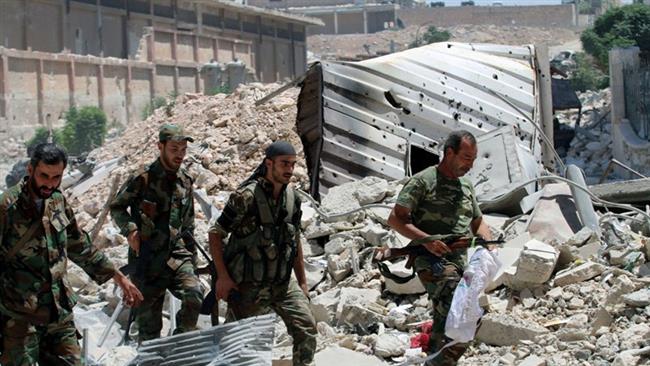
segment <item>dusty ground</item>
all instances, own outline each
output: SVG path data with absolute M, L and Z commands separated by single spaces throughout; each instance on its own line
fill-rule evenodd
M 391 40 L 395 45 L 395 51 L 407 49 L 409 44 L 416 39 L 416 34 L 420 37 L 427 27 L 411 26 L 402 30 L 390 30 L 372 34 L 332 35 L 317 35 L 308 37 L 308 49 L 315 57 L 328 58 L 348 58 L 360 55 L 367 55 L 364 44 L 368 45 L 371 54 L 384 53 L 389 52 Z M 458 25 L 450 28 L 439 28 L 449 31 L 452 35 L 451 41 L 462 42 L 492 43 L 518 45 L 527 44 L 546 43 L 550 46 L 556 46 L 571 42 L 574 46 L 579 38 L 579 31 L 563 28 L 546 28 L 515 26 L 473 25 Z

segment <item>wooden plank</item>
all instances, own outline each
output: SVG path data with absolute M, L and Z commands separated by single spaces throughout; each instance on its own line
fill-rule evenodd
M 98 70 L 97 74 L 98 98 L 98 107 L 103 110 L 104 108 L 104 68 L 102 64 L 98 65 L 97 66 Z
M 43 125 L 45 121 L 43 112 L 44 96 L 43 90 L 44 86 L 43 79 L 43 59 L 39 58 L 37 68 L 37 107 L 38 121 L 40 125 Z
M 76 106 L 75 95 L 75 77 L 76 71 L 75 60 L 73 59 L 69 61 L 68 66 L 68 80 L 69 100 L 69 104 L 70 108 L 71 108 Z

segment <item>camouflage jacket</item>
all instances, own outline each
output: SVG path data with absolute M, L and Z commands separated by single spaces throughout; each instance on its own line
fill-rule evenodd
M 61 192 L 57 190 L 48 199 L 44 200 L 40 210 L 30 196 L 28 190 L 28 182 L 26 179 L 0 196 L 0 306 L 0 310 L 4 315 L 29 321 L 35 324 L 46 324 L 69 316 L 76 301 L 76 297 L 72 291 L 66 277 L 68 257 L 74 261 L 98 283 L 102 283 L 110 279 L 115 273 L 114 267 L 107 257 L 93 247 L 87 234 L 78 227 L 74 214 Z M 16 252 L 14 248 L 35 223 L 38 223 L 37 229 L 28 241 Z
M 236 282 L 247 281 L 260 282 L 259 273 L 251 277 L 249 273 L 243 273 L 248 269 L 258 270 L 260 265 L 267 274 L 261 276 L 265 281 L 284 282 L 290 274 L 286 267 L 277 272 L 270 269 L 272 263 L 278 263 L 272 267 L 287 266 L 292 267 L 297 245 L 295 240 L 300 224 L 302 213 L 300 209 L 300 199 L 293 193 L 294 204 L 292 217 L 288 217 L 287 206 L 287 190 L 292 188 L 288 187 L 284 190 L 279 200 L 272 199 L 273 185 L 263 177 L 258 177 L 256 182 L 243 185 L 230 195 L 229 199 L 222 213 L 210 229 L 210 232 L 219 234 L 222 238 L 226 238 L 230 233 L 230 239 L 224 243 L 224 257 L 230 274 Z M 274 214 L 272 218 L 275 222 L 269 233 L 263 228 L 260 210 L 258 206 L 255 194 L 257 187 L 261 188 L 269 209 Z M 284 237 L 283 243 L 276 242 L 280 237 Z M 272 278 L 267 275 L 273 272 Z
M 177 237 L 188 229 L 192 233 L 194 229 L 194 209 L 191 177 L 182 169 L 175 174 L 171 174 L 165 171 L 159 158 L 144 171 L 130 178 L 122 187 L 110 204 L 111 215 L 114 221 L 124 236 L 137 229 L 142 237 L 149 238 L 140 245 L 149 245 L 152 255 L 145 271 L 147 277 L 155 277 L 168 265 L 173 269 L 178 268 L 183 261 L 192 258 L 195 249 L 187 248 L 182 240 Z M 148 217 L 143 214 L 142 204 L 145 200 L 155 204 L 155 217 Z M 130 249 L 129 256 L 129 261 L 135 261 L 134 253 Z
M 471 221 L 482 216 L 477 201 L 473 186 L 467 178 L 450 179 L 439 173 L 436 165 L 426 169 L 413 176 L 404 186 L 398 196 L 396 203 L 410 209 L 412 221 L 415 226 L 429 235 L 445 235 L 449 234 L 466 236 L 471 234 Z M 447 255 L 448 259 L 454 261 L 460 260 L 465 251 L 458 251 Z M 418 269 L 418 261 L 416 261 L 416 269 Z

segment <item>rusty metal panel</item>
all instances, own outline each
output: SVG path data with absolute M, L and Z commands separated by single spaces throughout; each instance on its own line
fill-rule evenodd
M 322 72 L 322 150 L 319 156 L 319 190 L 324 193 L 328 187 L 372 175 L 392 179 L 401 179 L 437 162 L 441 155 L 444 139 L 452 130 L 465 129 L 478 136 L 504 126 L 511 126 L 519 143 L 539 160 L 539 150 L 534 123 L 539 125 L 533 47 L 450 43 L 439 43 L 359 62 L 322 62 L 318 67 Z M 299 107 L 304 104 L 300 97 Z

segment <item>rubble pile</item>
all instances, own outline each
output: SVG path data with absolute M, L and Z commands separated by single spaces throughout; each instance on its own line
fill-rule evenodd
M 14 164 L 25 159 L 27 155 L 26 148 L 23 142 L 13 138 L 9 138 L 0 145 L 0 166 L 0 191 L 5 188 L 5 177 L 11 171 Z
M 421 27 L 414 25 L 404 29 L 390 30 L 367 34 L 325 35 L 309 35 L 307 43 L 310 51 L 317 59 L 341 59 L 354 58 L 360 55 L 373 56 L 390 53 L 392 40 L 396 52 L 408 49 L 410 44 L 414 42 L 416 37 L 420 38 L 427 30 L 427 26 Z M 574 30 L 565 28 L 552 28 L 517 26 L 478 25 L 457 25 L 450 27 L 438 27 L 439 30 L 448 30 L 451 34 L 450 42 L 470 42 L 508 44 L 513 45 L 547 43 L 551 46 L 563 44 L 572 40 L 579 39 L 579 33 Z M 368 45 L 368 52 L 364 46 Z
M 566 164 L 574 164 L 581 167 L 587 176 L 587 184 L 595 184 L 606 169 L 612 158 L 611 115 L 610 111 L 611 99 L 611 93 L 609 89 L 598 91 L 589 91 L 578 94 L 582 108 L 579 124 L 575 124 L 578 117 L 574 110 L 556 114 L 561 125 L 569 126 L 575 129 L 575 135 L 566 154 Z

